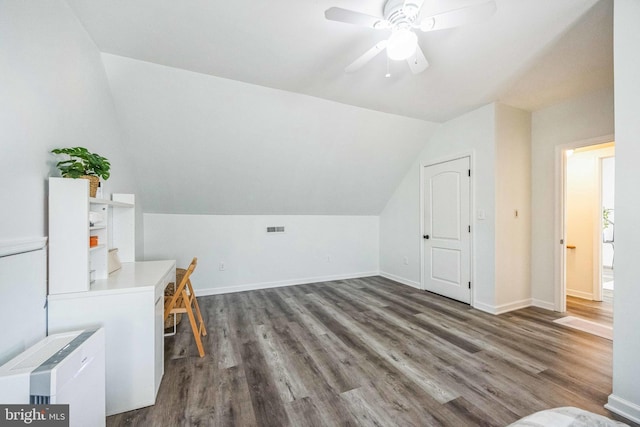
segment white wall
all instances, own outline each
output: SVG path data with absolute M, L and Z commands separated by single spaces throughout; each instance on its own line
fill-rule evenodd
M 198 266 L 192 281 L 199 295 L 203 295 L 354 277 L 370 276 L 378 273 L 378 236 L 379 222 L 377 216 L 323 216 L 209 215 L 145 214 L 145 259 L 176 259 L 179 266 L 186 267 L 193 256 L 198 257 Z M 285 234 L 266 234 L 266 226 L 286 226 Z M 220 263 L 224 263 L 224 271 L 220 271 Z
M 554 308 L 554 251 L 557 243 L 554 235 L 556 202 L 555 187 L 555 178 L 556 146 L 614 134 L 613 89 L 603 89 L 533 113 L 532 120 L 532 235 L 531 277 L 532 297 L 539 304 L 550 308 Z
M 594 299 L 594 286 L 599 283 L 598 249 L 601 242 L 599 226 L 602 216 L 600 204 L 600 181 L 598 171 L 600 158 L 614 155 L 615 150 L 612 146 L 607 148 L 593 149 L 585 151 L 575 151 L 572 156 L 567 158 L 566 175 L 566 243 L 576 247 L 566 251 L 566 287 L 567 295 L 588 299 Z
M 0 323 L 7 326 L 3 331 L 0 343 L 0 366 L 41 340 L 46 336 L 47 314 L 45 307 L 46 299 L 46 292 L 47 254 L 44 239 L 36 239 L 20 245 L 8 247 L 0 243 Z
M 2 0 L 0 4 L 0 180 L 0 247 L 11 247 L 15 241 L 36 240 L 42 248 L 47 231 L 47 178 L 51 175 L 59 176 L 50 150 L 56 147 L 82 145 L 112 160 L 112 178 L 106 184 L 106 191 L 134 191 L 129 165 L 122 146 L 120 130 L 98 50 L 63 0 L 40 1 Z M 0 298 L 4 303 L 0 312 L 0 325 L 18 325 L 2 336 L 0 364 L 45 336 L 46 248 L 20 255 L 1 257 L 0 262 Z M 26 248 L 20 243 L 14 252 L 23 252 Z
M 38 2 L 15 0 L 3 0 L 0 4 L 0 162 L 0 198 L 4 206 L 0 211 L 0 241 L 45 236 L 47 232 L 47 176 L 59 176 L 53 156 L 48 152 L 53 148 L 80 145 L 108 157 L 112 165 L 112 178 L 106 182 L 105 192 L 136 192 L 130 165 L 123 146 L 121 133 L 99 52 L 66 3 L 61 0 Z
M 473 249 L 476 259 L 475 270 L 472 275 L 474 286 L 475 301 L 493 305 L 495 298 L 494 256 L 495 250 L 495 182 L 494 177 L 495 155 L 495 105 L 490 104 L 445 123 L 438 128 L 411 166 L 380 215 L 380 270 L 384 275 L 418 287 L 420 283 L 420 245 L 422 241 L 420 234 L 419 178 L 421 164 L 428 164 L 455 157 L 472 153 L 472 180 L 475 197 L 475 208 L 485 210 L 487 219 L 480 221 L 473 220 Z M 403 263 L 404 256 L 409 260 L 408 266 Z
M 435 132 L 411 167 L 387 204 L 380 217 L 380 272 L 391 278 L 416 287 L 420 287 L 420 247 L 422 240 L 420 233 L 419 178 L 421 165 L 430 164 L 464 155 L 472 154 L 472 185 L 473 189 L 472 228 L 474 264 L 472 274 L 473 306 L 486 311 L 498 313 L 530 305 L 530 154 L 531 120 L 530 113 L 500 104 L 490 104 L 445 123 Z M 484 211 L 485 219 L 476 219 L 479 210 Z M 518 209 L 518 218 L 513 214 Z M 404 264 L 405 256 L 409 262 Z
M 140 191 L 144 196 L 145 212 L 162 213 L 253 215 L 278 214 L 378 215 L 409 166 L 437 125 L 430 122 L 374 111 L 312 97 L 112 55 L 103 54 L 104 61 L 118 111 L 122 116 L 137 168 Z
M 496 287 L 495 312 L 501 312 L 530 305 L 531 291 L 531 269 L 530 265 L 531 253 L 531 113 L 500 104 L 496 104 L 496 161 L 495 165 L 496 199 L 496 255 L 495 264 Z
M 614 7 L 614 53 L 615 75 L 616 183 L 616 263 L 615 270 L 613 364 L 613 393 L 609 396 L 608 409 L 631 418 L 636 422 L 640 422 L 640 388 L 637 381 L 640 376 L 640 312 L 638 305 L 640 298 L 640 287 L 637 282 L 640 274 L 640 229 L 637 224 L 640 217 L 640 200 L 638 196 L 638 184 L 640 180 L 640 169 L 638 165 L 640 158 L 640 121 L 638 117 L 640 110 L 640 86 L 637 79 L 640 74 L 640 26 L 640 2 L 636 0 L 616 0 Z

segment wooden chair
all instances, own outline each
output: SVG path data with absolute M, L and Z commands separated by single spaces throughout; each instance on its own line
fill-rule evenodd
M 175 291 L 174 296 L 165 296 L 164 315 L 164 321 L 173 313 L 174 317 L 179 313 L 186 313 L 188 317 L 198 350 L 200 357 L 204 357 L 205 354 L 202 342 L 201 337 L 207 335 L 206 329 L 192 285 L 191 286 L 190 276 L 194 271 L 197 264 L 197 258 L 194 257 L 186 272 Z

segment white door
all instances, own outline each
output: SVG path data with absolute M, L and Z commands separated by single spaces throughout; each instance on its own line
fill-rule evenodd
M 470 235 L 471 231 L 470 212 L 470 157 L 459 159 L 424 167 L 423 173 L 424 205 L 423 232 L 423 289 L 466 303 L 471 303 L 470 254 Z

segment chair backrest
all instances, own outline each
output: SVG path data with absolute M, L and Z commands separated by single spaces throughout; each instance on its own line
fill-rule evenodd
M 175 292 L 171 299 L 165 304 L 164 319 L 168 317 L 171 311 L 175 306 L 183 291 L 187 283 L 191 292 L 190 276 L 196 268 L 197 264 L 197 257 L 194 257 L 191 262 L 175 291 Z
M 197 265 L 197 257 L 193 257 L 192 261 L 186 270 L 186 272 L 183 277 L 178 286 L 176 289 L 176 294 L 180 293 L 188 283 L 190 286 L 190 276 L 193 272 L 195 269 Z

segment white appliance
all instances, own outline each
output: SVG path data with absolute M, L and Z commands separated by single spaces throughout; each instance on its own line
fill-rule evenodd
M 104 426 L 106 421 L 105 414 L 105 334 L 103 328 L 98 328 L 50 335 L 27 350 L 0 367 L 0 404 L 69 404 L 70 427 Z

